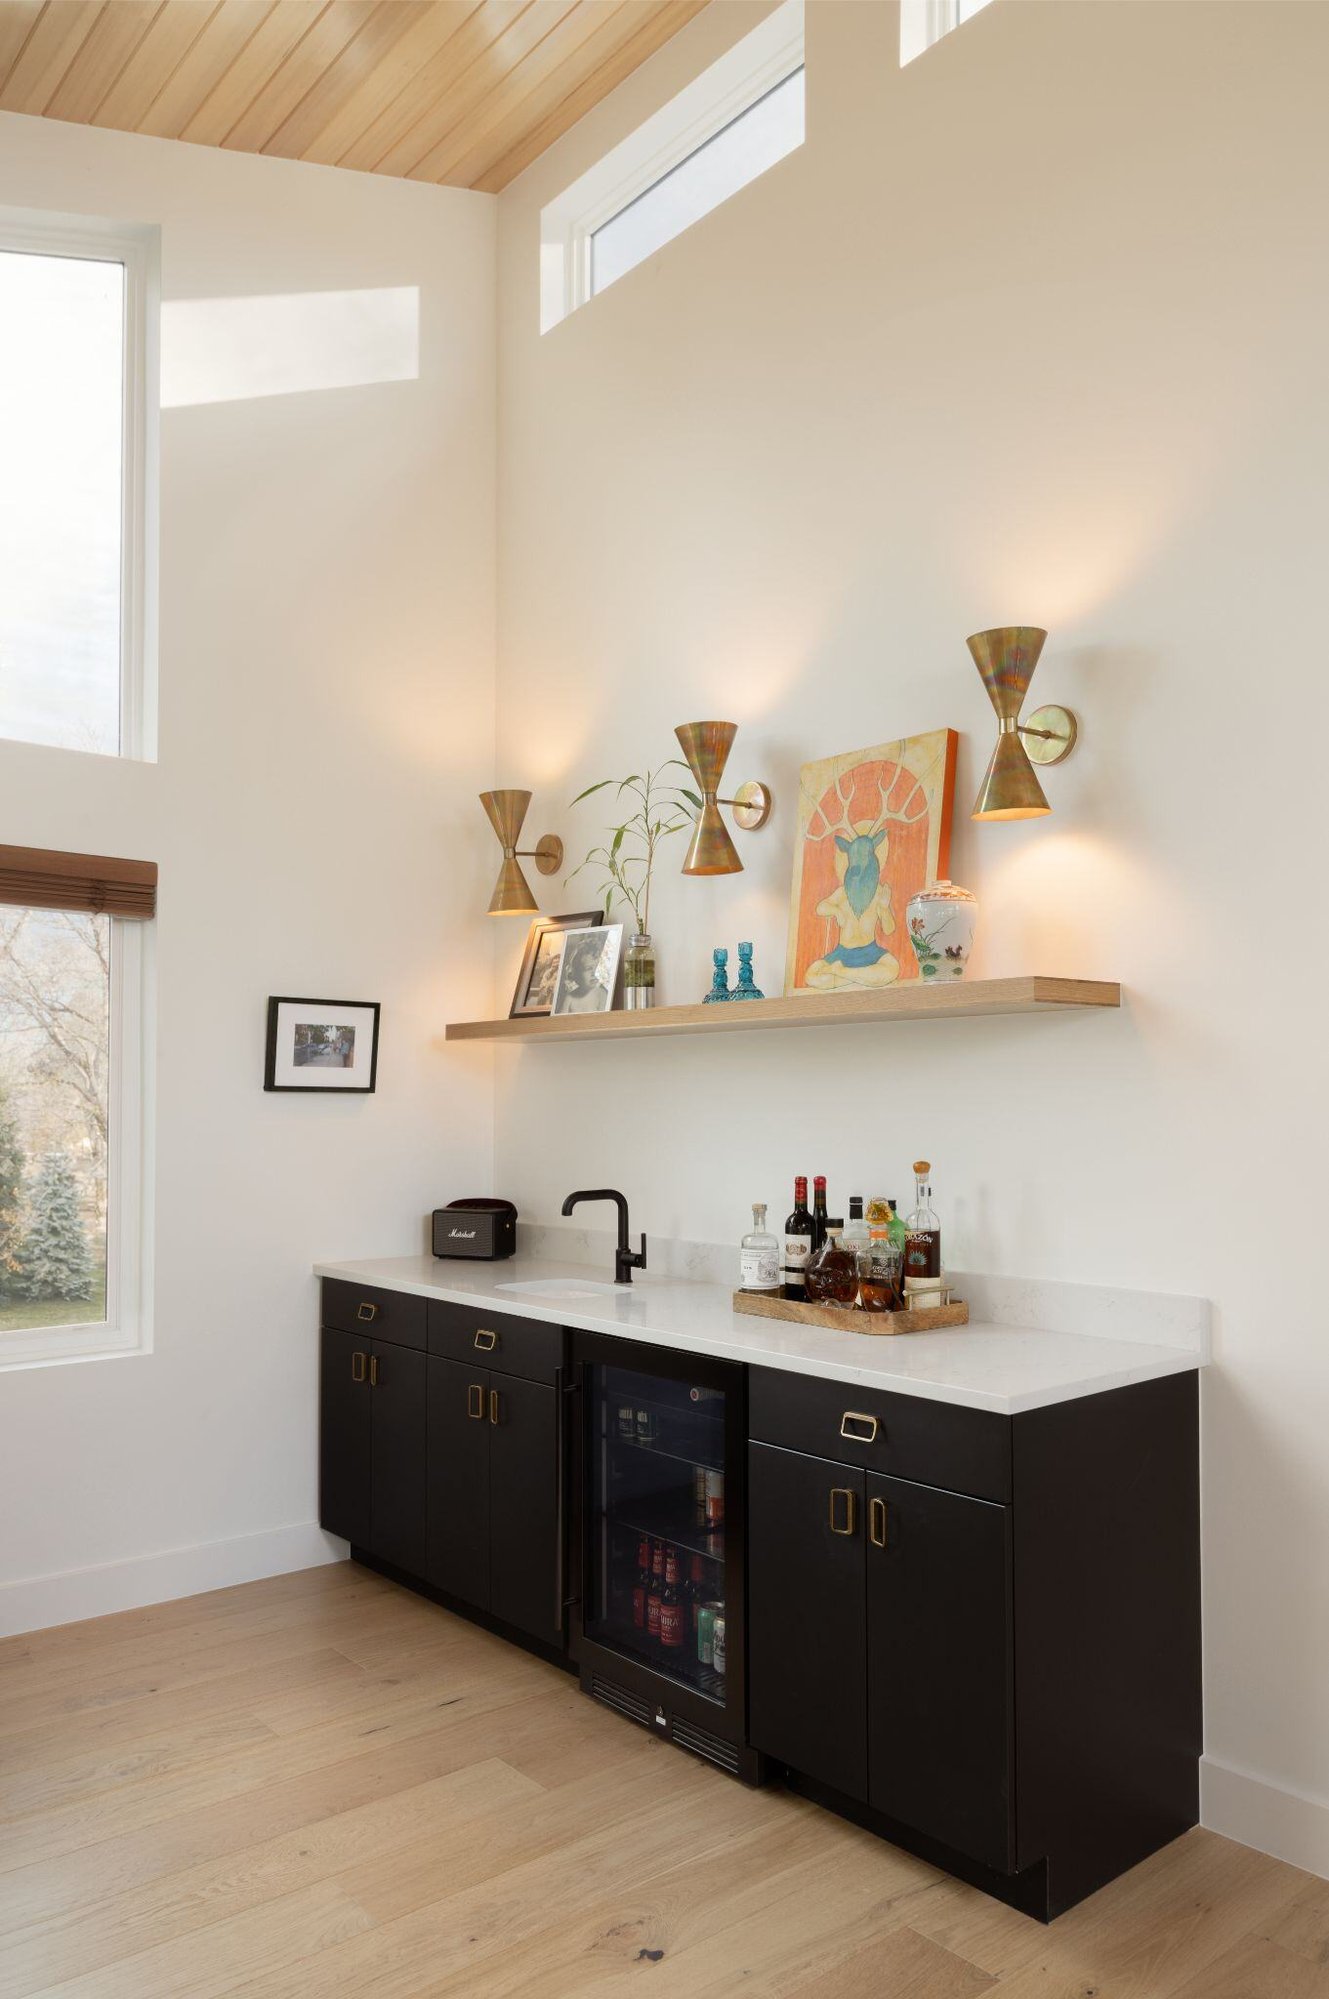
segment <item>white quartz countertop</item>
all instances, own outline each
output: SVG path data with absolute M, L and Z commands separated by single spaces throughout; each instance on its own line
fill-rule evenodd
M 731 1291 L 721 1285 L 637 1272 L 631 1286 L 615 1287 L 610 1270 L 519 1256 L 506 1261 L 469 1263 L 426 1256 L 316 1263 L 317 1275 L 561 1325 L 742 1363 L 760 1365 L 1009 1415 L 1202 1366 L 1202 1352 L 1177 1347 L 972 1321 L 964 1328 L 886 1337 L 791 1324 L 734 1313 Z

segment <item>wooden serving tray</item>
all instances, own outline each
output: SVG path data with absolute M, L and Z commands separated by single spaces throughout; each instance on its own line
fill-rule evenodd
M 733 1295 L 733 1306 L 737 1313 L 873 1336 L 888 1336 L 963 1326 L 970 1322 L 967 1303 L 957 1300 L 943 1307 L 887 1313 L 795 1302 L 772 1294 L 737 1291 Z

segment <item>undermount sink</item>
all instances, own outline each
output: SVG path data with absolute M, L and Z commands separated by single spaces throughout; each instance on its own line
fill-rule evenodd
M 629 1287 L 589 1280 L 550 1279 L 546 1280 L 526 1280 L 499 1284 L 494 1287 L 498 1291 L 561 1300 L 592 1298 L 605 1295 L 631 1295 Z

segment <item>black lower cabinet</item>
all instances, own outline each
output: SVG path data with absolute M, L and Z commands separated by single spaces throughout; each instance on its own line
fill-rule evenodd
M 560 1528 L 559 1486 L 562 1475 L 556 1388 L 519 1378 L 495 1376 L 491 1380 L 489 1438 L 490 1612 L 501 1621 L 552 1643 L 561 1640 L 564 1620 L 558 1551 Z
M 420 1570 L 436 1588 L 547 1644 L 561 1643 L 563 1619 L 559 1582 L 560 1464 L 557 1388 L 430 1355 L 427 1362 L 429 1443 L 428 1552 Z
M 406 1348 L 325 1327 L 321 1341 L 320 1523 L 381 1560 L 412 1573 L 423 1573 L 425 1554 L 426 1446 L 425 1355 Z
M 918 1484 L 868 1473 L 864 1538 L 867 1616 L 868 1799 L 874 1808 L 995 1869 L 1009 1869 L 1014 1849 L 1012 1794 L 1013 1692 L 1012 1681 L 1010 1511 L 1007 1507 Z
M 749 1622 L 750 1644 L 749 1739 L 771 1757 L 817 1777 L 849 1798 L 866 1801 L 868 1780 L 867 1606 L 861 1526 L 864 1506 L 865 1474 L 824 1460 L 756 1443 L 749 1450 Z
M 490 1609 L 490 1568 L 488 1372 L 429 1355 L 427 1363 L 429 1457 L 426 1578 L 439 1589 L 485 1612 Z
M 750 1746 L 774 1760 L 794 1787 L 1045 1921 L 1069 1908 L 1196 1823 L 1201 1732 L 1197 1380 L 1188 1372 L 1002 1418 L 860 1389 L 802 1396 L 753 1370 L 749 1399 Z
M 368 1547 L 371 1542 L 372 1401 L 369 1386 L 370 1341 L 326 1326 L 321 1333 L 319 1462 L 320 1466 L 319 1520 L 323 1527 L 356 1545 Z
M 423 1352 L 375 1341 L 371 1357 L 372 1445 L 372 1521 L 370 1546 L 380 1559 L 416 1575 L 424 1572 L 426 1538 L 426 1358 Z
M 988 1866 L 1006 1868 L 1011 1856 L 1010 1762 L 1011 1704 L 1008 1508 L 754 1442 L 749 1463 L 750 1520 L 751 1740 L 762 1752 Z

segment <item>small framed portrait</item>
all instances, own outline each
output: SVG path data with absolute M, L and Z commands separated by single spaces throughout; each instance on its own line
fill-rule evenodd
M 553 1008 L 553 1014 L 603 1013 L 612 1009 L 621 955 L 624 926 L 620 923 L 569 930 L 564 934 L 561 961 Z
M 546 1017 L 551 1013 L 557 989 L 565 934 L 572 930 L 596 927 L 603 922 L 603 911 L 590 911 L 574 914 L 535 918 L 530 927 L 510 1009 L 510 1018 Z
M 269 998 L 264 1089 L 268 1091 L 337 1092 L 369 1093 L 375 1090 L 380 1003 L 329 1001 L 282 997 Z

